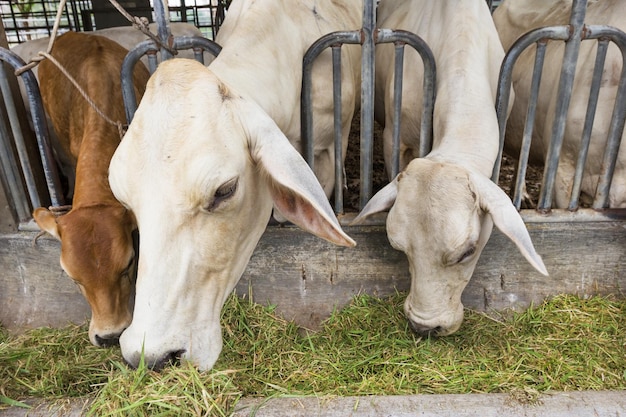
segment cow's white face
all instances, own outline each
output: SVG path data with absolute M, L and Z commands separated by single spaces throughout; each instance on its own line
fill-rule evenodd
M 387 220 L 387 232 L 390 243 L 393 247 L 406 253 L 409 261 L 411 278 L 411 288 L 404 307 L 405 313 L 413 329 L 423 335 L 448 335 L 458 330 L 463 320 L 463 306 L 461 302 L 461 295 L 471 277 L 481 253 L 490 235 L 494 223 L 516 243 L 529 262 L 542 273 L 547 275 L 543 262 L 534 249 L 523 222 L 507 195 L 488 179 L 454 164 L 437 162 L 424 158 L 414 159 L 396 179 L 373 197 L 354 223 L 373 213 L 391 208 Z
M 355 243 L 342 232 L 320 186 L 306 164 L 273 122 L 259 107 L 243 99 L 225 86 L 205 67 L 191 60 L 177 59 L 162 63 L 152 78 L 128 132 L 114 155 L 110 167 L 111 188 L 119 200 L 134 212 L 139 229 L 140 245 L 135 307 L 132 324 L 123 334 L 120 340 L 123 356 L 133 366 L 139 363 L 142 353 L 148 366 L 158 368 L 181 359 L 189 360 L 202 370 L 212 368 L 223 346 L 219 321 L 221 308 L 238 281 L 267 223 L 274 204 L 290 220 L 317 235 L 337 244 L 351 246 Z

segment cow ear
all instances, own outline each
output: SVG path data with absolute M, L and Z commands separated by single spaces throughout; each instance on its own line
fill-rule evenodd
M 530 264 L 542 274 L 548 277 L 548 273 L 540 255 L 536 252 L 523 220 L 510 199 L 503 190 L 488 178 L 476 173 L 470 173 L 470 180 L 474 190 L 478 195 L 480 207 L 490 214 L 497 228 L 514 242 L 524 257 L 528 260 Z
M 361 223 L 368 217 L 373 214 L 380 212 L 387 211 L 394 205 L 398 191 L 398 179 L 401 174 L 400 173 L 397 177 L 375 194 L 357 216 L 349 225 L 356 225 Z
M 310 168 L 301 156 L 274 122 L 260 107 L 253 103 L 241 100 L 245 109 L 242 113 L 242 122 L 247 130 L 251 155 L 254 161 L 261 166 L 272 182 L 271 191 L 274 205 L 285 218 L 307 231 L 319 237 L 338 245 L 350 247 L 357 245 L 341 228 L 337 219 L 320 184 Z
M 48 233 L 53 236 L 59 240 L 61 240 L 60 233 L 56 220 L 56 216 L 46 208 L 41 207 L 34 210 L 33 217 L 39 227 L 44 231 Z

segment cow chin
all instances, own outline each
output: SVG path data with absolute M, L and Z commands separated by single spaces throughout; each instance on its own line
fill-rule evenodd
M 145 332 L 131 326 L 120 336 L 120 345 L 123 357 L 129 366 L 137 369 L 143 363 L 146 367 L 155 371 L 159 371 L 168 366 L 177 366 L 184 362 L 188 362 L 202 371 L 211 369 L 217 360 L 222 349 L 222 337 L 220 324 L 218 323 L 202 329 L 191 331 L 184 336 L 180 334 L 169 336 L 155 332 L 156 337 L 144 336 Z
M 435 313 L 431 312 L 424 314 L 421 313 L 419 308 L 411 304 L 410 297 L 405 301 L 404 310 L 410 326 L 414 332 L 423 337 L 435 337 L 451 335 L 457 331 L 461 326 L 463 319 L 464 312 L 462 303 L 458 303 L 457 306 L 450 306 L 444 311 L 440 311 Z

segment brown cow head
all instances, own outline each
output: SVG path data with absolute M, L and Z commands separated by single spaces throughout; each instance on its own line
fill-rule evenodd
M 117 343 L 121 334 L 130 324 L 132 317 L 129 305 L 131 289 L 131 274 L 134 264 L 134 254 L 132 232 L 135 223 L 132 215 L 120 205 L 95 205 L 91 206 L 74 208 L 65 215 L 57 216 L 45 208 L 39 208 L 34 211 L 33 216 L 39 227 L 61 241 L 61 253 L 60 262 L 63 269 L 77 284 L 90 305 L 92 312 L 89 331 L 90 341 L 97 346 L 109 346 Z

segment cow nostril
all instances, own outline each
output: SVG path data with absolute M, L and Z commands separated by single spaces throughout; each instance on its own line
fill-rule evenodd
M 109 335 L 102 337 L 98 335 L 95 335 L 95 339 L 98 346 L 105 347 L 111 347 L 119 345 L 119 335 Z
M 169 366 L 179 366 L 180 364 L 182 355 L 186 352 L 183 348 L 180 350 L 171 351 L 167 353 L 159 360 L 155 361 L 151 369 L 155 371 L 161 371 L 164 367 Z
M 414 322 L 410 320 L 409 321 L 410 326 L 414 332 L 423 337 L 429 338 L 433 337 L 437 337 L 442 330 L 442 326 L 431 327 L 423 326 Z

